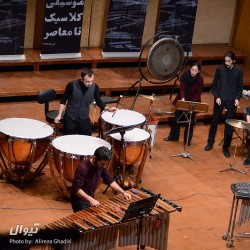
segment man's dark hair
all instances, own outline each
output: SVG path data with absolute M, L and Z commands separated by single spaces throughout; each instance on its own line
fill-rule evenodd
M 232 59 L 235 64 L 236 58 L 236 56 L 234 52 L 232 51 L 227 51 L 224 56 L 224 57 L 228 57 Z
M 87 74 L 89 77 L 93 77 L 92 76 L 94 73 L 92 69 L 88 68 L 83 68 L 81 72 L 81 78 L 84 78 Z
M 94 155 L 96 159 L 96 160 L 100 161 L 101 160 L 109 160 L 107 161 L 111 160 L 111 152 L 107 147 L 103 146 L 104 147 L 100 147 L 95 150 Z

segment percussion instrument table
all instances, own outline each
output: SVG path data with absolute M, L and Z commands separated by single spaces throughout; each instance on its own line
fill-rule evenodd
M 226 246 L 230 248 L 233 246 L 234 237 L 240 237 L 249 238 L 250 233 L 240 233 L 234 234 L 234 232 L 236 224 L 236 218 L 238 213 L 238 223 L 237 221 L 238 226 L 250 220 L 250 182 L 237 182 L 239 183 L 231 184 L 231 189 L 234 195 L 233 198 L 231 211 L 228 229 L 225 235 L 221 236 L 223 240 L 227 240 Z M 241 207 L 239 213 L 238 210 L 239 202 L 241 199 Z
M 131 203 L 139 201 L 154 195 L 151 191 L 144 190 L 131 189 L 126 191 L 130 193 L 132 197 L 131 201 L 126 201 L 121 194 L 113 196 L 112 198 L 102 201 L 100 207 L 91 207 L 50 223 L 39 229 L 38 233 L 28 238 L 32 240 L 33 244 L 40 245 L 54 249 L 62 242 L 59 249 L 70 250 L 78 249 L 85 250 L 93 249 L 98 250 L 103 250 L 132 245 L 136 245 L 140 235 L 140 246 L 149 246 L 156 249 L 163 250 L 167 249 L 169 222 L 171 213 L 175 211 L 181 211 L 181 207 L 160 196 L 157 200 L 155 205 L 149 214 L 144 216 L 141 230 L 138 236 L 138 232 L 139 216 L 123 222 L 123 218 Z M 8 238 L 5 240 L 9 242 Z

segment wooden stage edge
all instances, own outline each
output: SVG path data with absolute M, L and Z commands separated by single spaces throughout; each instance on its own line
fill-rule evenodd
M 35 49 L 25 49 L 24 54 L 26 59 L 17 61 L 11 60 L 0 60 L 0 67 L 19 67 L 30 66 L 31 70 L 38 71 L 41 66 L 64 65 L 71 65 L 75 64 L 82 65 L 86 65 L 93 68 L 97 68 L 102 66 L 102 64 L 127 63 L 138 63 L 139 59 L 138 57 L 130 58 L 126 58 L 122 57 L 118 58 L 106 58 L 102 56 L 102 48 L 98 47 L 85 47 L 80 49 L 81 57 L 75 58 L 66 59 L 62 58 L 46 59 L 41 59 L 41 50 Z M 215 62 L 221 61 L 224 59 L 224 55 L 226 51 L 230 50 L 234 51 L 237 57 L 237 62 L 244 65 L 247 59 L 247 55 L 244 53 L 232 47 L 227 44 L 192 44 L 191 54 L 188 58 L 189 62 L 190 61 L 198 60 L 201 64 L 212 64 Z M 141 61 L 144 62 L 146 61 L 148 53 L 152 45 L 148 45 L 144 50 L 141 57 Z
M 54 109 L 58 109 L 58 105 L 60 96 L 64 91 L 66 84 L 72 80 L 80 78 L 80 74 L 81 68 L 88 66 L 94 68 L 95 78 L 95 82 L 99 85 L 101 94 L 116 99 L 116 97 L 125 92 L 135 84 L 135 87 L 127 94 L 131 99 L 138 88 L 137 82 L 142 78 L 138 66 L 138 58 L 102 58 L 102 48 L 81 48 L 81 57 L 73 59 L 40 59 L 40 50 L 26 49 L 25 52 L 26 59 L 18 61 L 0 61 L 0 66 L 2 71 L 0 75 L 0 104 L 1 118 L 19 116 L 18 114 L 23 113 L 23 117 L 27 117 L 27 111 L 34 114 L 36 109 L 39 113 L 41 108 L 43 112 L 43 107 L 36 103 L 36 98 L 40 91 L 51 88 L 55 89 L 57 94 L 57 98 Z M 213 106 L 213 97 L 209 92 L 215 71 L 219 64 L 223 63 L 225 51 L 231 50 L 235 52 L 237 57 L 237 62 L 243 70 L 244 89 L 250 89 L 250 71 L 244 65 L 247 59 L 247 55 L 225 44 L 202 44 L 202 45 L 192 45 L 192 56 L 188 57 L 189 61 L 197 60 L 202 63 L 202 73 L 205 83 L 203 96 L 211 109 Z M 163 102 L 154 102 L 152 112 L 156 118 L 161 122 L 167 122 L 172 120 L 173 115 L 164 113 L 166 111 L 174 111 L 172 104 L 169 100 L 171 93 L 175 94 L 178 90 L 179 86 L 179 81 L 172 80 L 163 84 L 154 84 L 142 79 L 139 93 L 149 95 L 153 93 L 157 95 L 161 95 L 164 100 Z M 150 100 L 143 98 L 138 98 L 135 110 L 141 113 L 147 114 Z M 198 115 L 197 120 L 205 120 L 211 118 L 212 112 L 211 110 L 207 113 Z M 249 106 L 249 99 L 244 98 L 242 102 L 242 107 Z M 142 61 L 146 62 L 146 58 L 150 45 L 142 55 Z M 123 107 L 121 102 L 121 108 L 130 108 L 126 104 L 132 104 L 132 100 L 125 99 L 127 102 Z M 156 110 L 162 110 L 162 114 L 156 116 Z M 240 118 L 242 113 L 241 107 L 238 112 Z M 58 68 L 52 68 L 57 64 Z M 42 112 L 39 116 L 43 118 Z M 143 70 L 148 71 L 144 67 Z M 43 66 L 47 67 L 45 70 Z
M 168 123 L 172 121 L 174 117 L 174 113 L 175 109 L 173 105 L 172 106 L 172 101 L 175 96 L 170 101 L 170 95 L 168 94 L 166 95 L 157 95 L 157 100 L 150 104 L 150 100 L 142 96 L 138 96 L 134 106 L 133 110 L 146 116 L 150 116 L 154 120 L 158 120 L 159 123 Z M 37 101 L 33 100 L 32 101 L 0 102 L 0 119 L 11 118 L 16 117 L 23 118 L 27 118 L 39 120 L 45 122 L 44 105 L 37 102 Z M 208 92 L 204 92 L 202 95 L 202 103 L 208 104 L 208 111 L 203 113 L 197 113 L 197 122 L 201 122 L 205 123 L 209 122 L 212 117 L 213 111 L 213 98 L 212 94 Z M 93 127 L 97 127 L 98 123 L 98 119 L 100 116 L 100 109 L 94 105 L 91 105 L 90 110 L 90 117 Z M 249 97 L 241 99 L 239 107 L 237 110 L 236 118 L 243 121 L 243 111 L 250 103 L 250 95 Z M 131 109 L 131 106 L 135 98 L 131 96 L 129 97 L 123 97 L 120 102 L 118 106 L 119 109 Z M 50 110 L 57 109 L 59 108 L 59 100 L 56 100 L 50 103 Z M 108 104 L 112 106 L 117 104 Z M 222 118 L 222 120 L 224 116 L 224 112 Z
M 57 70 L 35 71 L 2 72 L 0 75 L 0 97 L 2 98 L 1 103 L 7 98 L 24 97 L 34 97 L 38 95 L 40 91 L 51 88 L 56 90 L 57 95 L 62 95 L 68 82 L 80 78 L 81 69 L 68 69 L 66 70 Z M 131 88 L 127 95 L 134 95 L 135 91 L 140 87 L 138 82 L 141 76 L 138 67 L 116 67 L 112 68 L 102 68 L 94 69 L 95 77 L 95 81 L 99 86 L 101 94 L 107 96 L 112 96 L 123 95 Z M 179 89 L 179 81 L 175 78 L 163 84 L 153 84 L 142 78 L 140 89 L 140 94 L 165 94 L 175 92 Z M 204 86 L 204 92 L 210 90 L 211 85 L 215 71 L 218 65 L 206 65 L 202 67 L 202 74 L 204 78 L 205 85 Z M 243 73 L 244 89 L 250 89 L 250 70 L 243 68 Z

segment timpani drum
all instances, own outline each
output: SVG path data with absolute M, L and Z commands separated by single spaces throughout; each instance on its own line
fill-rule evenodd
M 103 138 L 103 133 L 109 130 L 114 127 L 121 126 L 139 126 L 145 123 L 146 119 L 146 117 L 140 113 L 139 113 L 135 111 L 123 109 L 118 109 L 115 113 L 106 111 L 101 114 L 101 119 L 102 123 L 101 126 L 102 136 Z
M 126 131 L 123 138 L 120 133 L 110 134 L 112 144 L 113 152 L 113 160 L 117 163 L 123 165 L 122 174 L 124 180 L 126 173 L 126 165 L 132 165 L 134 166 L 133 170 L 137 172 L 135 175 L 135 186 L 137 186 L 141 176 L 144 166 L 149 147 L 151 138 L 150 133 L 145 130 L 138 128 L 134 128 L 134 129 Z M 124 142 L 121 141 L 124 140 Z M 137 170 L 136 168 L 137 165 Z
M 79 164 L 80 160 L 90 158 L 94 155 L 95 150 L 100 147 L 104 146 L 111 149 L 111 145 L 106 141 L 102 139 L 96 137 L 83 135 L 65 135 L 56 138 L 51 142 L 53 159 L 50 156 L 49 159 L 50 167 L 52 176 L 63 195 L 69 196 L 68 190 L 69 183 L 71 184 L 73 182 L 75 171 Z M 59 173 L 59 178 L 55 174 L 54 169 Z
M 3 165 L 1 165 L 3 170 L 3 174 L 8 178 L 14 181 L 21 181 L 21 185 L 23 185 L 23 182 L 32 179 L 41 172 L 47 163 L 47 159 L 46 155 L 41 163 L 35 171 L 31 172 L 32 164 L 34 163 L 44 155 L 48 148 L 50 142 L 53 135 L 53 128 L 49 125 L 43 122 L 36 120 L 24 118 L 8 118 L 0 121 L 0 154 Z

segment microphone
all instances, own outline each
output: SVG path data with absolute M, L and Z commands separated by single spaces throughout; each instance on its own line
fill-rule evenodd
M 118 106 L 120 101 L 123 96 L 124 95 L 120 95 L 117 102 L 116 109 Z

